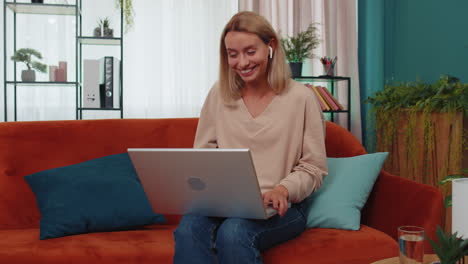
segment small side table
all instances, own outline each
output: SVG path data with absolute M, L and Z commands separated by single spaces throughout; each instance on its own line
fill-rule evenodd
M 399 264 L 399 257 L 392 257 L 394 258 L 389 258 L 381 260 L 371 263 L 372 264 Z M 425 254 L 423 260 L 423 264 L 430 264 L 435 261 L 439 261 L 437 255 L 433 254 Z M 462 263 L 461 264 L 467 263 L 468 264 L 468 256 L 465 256 L 463 260 L 462 258 L 458 263 Z
M 381 260 L 371 263 L 372 264 L 399 264 L 399 257 L 392 257 L 394 258 L 389 258 Z M 439 260 L 437 256 L 434 254 L 425 254 L 423 260 L 423 264 L 430 264 L 435 261 L 437 261 Z

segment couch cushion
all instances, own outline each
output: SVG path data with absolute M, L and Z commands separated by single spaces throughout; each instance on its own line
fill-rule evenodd
M 156 263 L 160 264 L 171 263 L 174 252 L 173 232 L 176 226 L 162 225 L 153 225 L 141 230 L 119 232 L 93 233 L 64 237 L 51 240 L 38 240 L 39 229 L 24 229 L 0 230 L 0 263 L 24 263 L 47 264 L 70 263 L 70 264 L 93 263 L 107 264 L 116 263 Z M 355 264 L 370 263 L 377 260 L 398 255 L 398 246 L 396 242 L 384 233 L 363 225 L 359 231 L 348 231 L 332 229 L 309 229 L 297 238 L 284 243 L 264 252 L 264 264 L 286 263 L 291 264 L 307 264 L 311 263 L 328 264 L 344 263 L 349 264 Z
M 0 228 L 35 228 L 39 226 L 40 214 L 33 194 L 23 177 L 30 174 L 49 169 L 66 166 L 109 155 L 126 152 L 128 148 L 192 148 L 198 120 L 197 118 L 174 118 L 172 119 L 112 119 L 90 120 L 44 121 L 18 122 L 0 122 Z
M 327 157 L 348 157 L 366 154 L 366 150 L 356 137 L 343 127 L 335 123 L 327 121 L 326 124 L 326 135 L 325 140 Z
M 267 251 L 263 254 L 265 263 L 278 264 L 282 263 L 295 264 L 317 263 L 320 264 L 335 264 L 339 263 L 356 264 L 370 263 L 384 258 L 393 257 L 398 255 L 398 243 L 386 234 L 370 227 L 362 225 L 359 231 L 355 231 L 331 229 L 308 229 L 298 237 L 294 239 L 279 245 Z
M 385 160 L 388 154 L 387 152 L 381 152 L 379 153 L 367 154 L 353 157 L 343 158 L 327 158 L 328 168 L 328 174 L 325 178 L 322 186 L 305 200 L 306 205 L 307 227 L 334 228 L 352 230 L 358 230 L 360 226 L 361 210 L 365 204 Z
M 24 264 L 28 263 L 41 264 L 59 264 L 66 263 L 73 264 L 94 263 L 105 264 L 124 263 L 128 264 L 139 263 L 172 263 L 172 259 L 174 252 L 173 231 L 176 226 L 162 225 L 155 225 L 142 230 L 137 230 L 117 232 L 93 233 L 64 237 L 48 240 L 38 240 L 39 229 L 22 229 L 0 230 L 0 263 L 11 263 Z
M 41 212 L 40 229 L 40 239 L 54 238 L 68 235 L 100 231 L 111 231 L 157 223 L 161 223 L 165 219 L 162 215 L 153 213 L 149 202 L 138 179 L 134 168 L 127 153 L 123 153 L 104 157 L 69 166 L 39 172 L 25 177 L 36 196 L 38 206 Z

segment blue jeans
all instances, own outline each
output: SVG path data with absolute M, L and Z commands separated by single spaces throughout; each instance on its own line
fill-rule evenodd
M 175 243 L 175 250 L 174 263 L 184 264 L 195 263 L 199 264 L 220 263 L 226 264 L 231 263 L 262 263 L 262 259 L 261 252 L 280 243 L 291 239 L 304 232 L 306 221 L 301 204 L 296 204 L 291 206 L 283 217 L 276 215 L 266 220 L 257 220 L 237 218 L 222 218 L 198 216 L 189 214 L 182 217 L 182 219 L 174 233 Z

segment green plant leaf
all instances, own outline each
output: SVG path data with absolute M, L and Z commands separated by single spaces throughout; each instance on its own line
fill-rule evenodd
M 115 0 L 116 6 L 118 8 L 122 8 L 124 18 L 125 22 L 125 30 L 124 32 L 126 33 L 133 27 L 134 21 L 135 12 L 133 8 L 133 0 Z
M 32 57 L 35 57 L 42 60 L 42 56 L 40 52 L 36 50 L 29 48 L 22 48 L 18 50 L 17 50 L 11 58 L 13 61 L 25 63 L 28 69 L 35 68 L 39 70 L 40 71 L 47 70 L 42 65 L 44 65 L 40 63 L 35 61 L 32 61 Z M 39 69 L 35 67 L 39 65 Z
M 319 37 L 317 31 L 316 23 L 311 23 L 305 31 L 300 32 L 296 34 L 296 36 L 281 38 L 280 42 L 285 52 L 286 58 L 289 62 L 303 62 L 307 58 L 313 57 L 312 50 L 317 47 L 320 42 Z
M 35 61 L 31 63 L 32 67 L 33 68 L 39 71 L 40 72 L 46 73 L 47 71 L 47 65 L 41 63 L 36 61 Z
M 454 263 L 466 254 L 468 242 L 465 241 L 460 238 L 457 233 L 452 234 L 448 233 L 444 233 L 444 231 L 438 225 L 436 232 L 437 237 L 440 242 L 437 243 L 429 238 L 428 239 L 434 251 L 440 259 L 442 263 Z
M 447 208 L 452 207 L 453 203 L 452 205 L 452 195 L 447 195 L 444 199 L 444 207 Z
M 448 182 L 450 182 L 455 179 L 463 178 L 466 176 L 462 175 L 449 175 L 445 177 L 440 181 L 439 180 L 438 185 L 443 185 L 447 183 Z

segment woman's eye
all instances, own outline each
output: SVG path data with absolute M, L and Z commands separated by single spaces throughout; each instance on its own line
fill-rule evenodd
M 248 53 L 246 54 L 250 55 L 254 55 L 256 51 L 254 50 L 250 50 L 246 52 Z
M 237 53 L 228 53 L 228 55 L 230 58 L 234 58 L 237 57 Z

